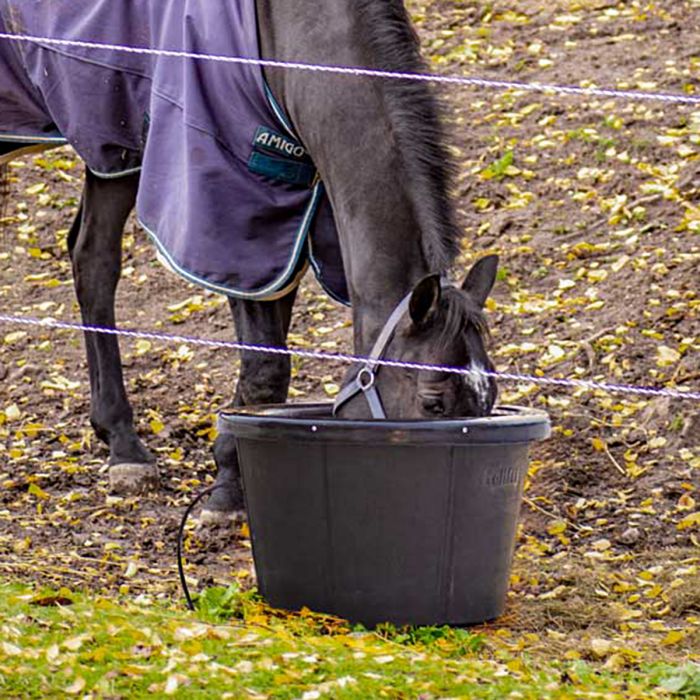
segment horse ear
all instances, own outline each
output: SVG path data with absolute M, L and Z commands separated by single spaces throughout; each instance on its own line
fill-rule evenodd
M 478 305 L 482 309 L 494 285 L 496 278 L 499 260 L 498 255 L 490 255 L 482 258 L 476 262 L 467 275 L 461 288 L 470 295 Z
M 409 304 L 409 310 L 410 316 L 414 324 L 418 326 L 423 325 L 437 309 L 441 298 L 441 288 L 440 275 L 434 274 L 426 277 L 419 281 L 415 287 L 411 296 Z

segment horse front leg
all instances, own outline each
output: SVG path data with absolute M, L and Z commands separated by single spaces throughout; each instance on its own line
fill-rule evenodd
M 246 351 L 241 353 L 241 369 L 233 402 L 233 407 L 286 402 L 291 372 L 291 361 L 289 356 L 272 355 Z M 268 302 L 257 302 L 229 299 L 239 342 L 279 347 L 285 346 L 296 294 L 296 289 L 280 299 Z M 217 466 L 216 485 L 222 487 L 214 491 L 202 513 L 202 520 L 206 522 L 224 522 L 235 517 L 245 509 L 235 437 L 229 434 L 222 434 L 217 437 L 214 447 L 214 455 Z
M 122 237 L 127 218 L 134 206 L 139 181 L 138 174 L 110 180 L 98 178 L 87 171 L 80 210 L 69 235 L 68 242 L 77 296 L 84 324 L 111 328 L 115 327 L 115 294 L 121 271 Z M 109 446 L 110 486 L 115 493 L 137 493 L 156 488 L 158 484 L 158 474 L 153 457 L 137 436 L 133 422 L 133 411 L 127 397 L 123 379 L 121 359 L 117 338 L 112 335 L 87 332 L 85 338 L 91 390 L 90 421 L 98 437 Z

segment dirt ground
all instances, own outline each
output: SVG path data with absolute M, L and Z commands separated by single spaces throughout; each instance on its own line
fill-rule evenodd
M 500 371 L 699 391 L 700 383 L 700 166 L 700 108 L 686 105 L 483 89 L 451 88 L 444 93 L 450 142 L 459 168 L 455 194 L 466 235 L 459 276 L 477 256 L 496 250 L 502 257 L 502 273 L 489 309 L 494 358 Z M 71 332 L 4 326 L 0 331 L 0 577 L 169 597 L 176 595 L 175 536 L 184 505 L 214 476 L 211 448 L 217 410 L 231 398 L 238 366 L 235 353 L 160 342 L 122 342 L 127 384 L 142 434 L 159 459 L 163 489 L 152 497 L 120 498 L 108 494 L 105 447 L 92 435 L 88 421 L 88 380 L 81 336 Z M 677 645 L 680 655 L 697 643 L 700 594 L 697 580 L 700 411 L 697 402 L 647 398 L 630 394 L 542 388 L 526 383 L 501 382 L 501 401 L 546 408 L 552 417 L 553 437 L 533 449 L 505 627 L 535 634 L 547 627 L 568 635 L 645 623 L 647 630 L 695 629 Z M 411 0 L 411 7 L 432 71 L 509 80 L 700 95 L 700 3 L 688 0 L 655 2 L 459 2 Z M 82 166 L 69 148 L 13 162 L 10 200 L 0 233 L 0 309 L 4 313 L 78 320 L 64 240 L 79 197 Z M 188 284 L 161 267 L 144 233 L 130 223 L 124 251 L 124 275 L 117 299 L 120 326 L 217 339 L 234 338 L 226 301 Z M 188 534 L 189 572 L 196 586 L 235 580 L 250 584 L 252 563 L 245 525 L 211 532 L 193 528 Z M 289 341 L 293 346 L 351 352 L 349 312 L 332 302 L 306 277 Z M 342 376 L 342 365 L 295 359 L 292 391 L 294 400 L 327 399 Z

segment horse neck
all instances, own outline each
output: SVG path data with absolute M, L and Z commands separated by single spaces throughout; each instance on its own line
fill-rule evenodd
M 366 352 L 396 304 L 408 293 L 417 280 L 433 271 L 426 257 L 421 220 L 421 203 L 409 186 L 405 166 L 405 155 L 397 145 L 395 129 L 387 106 L 386 83 L 375 78 L 345 76 L 286 69 L 266 70 L 266 77 L 274 94 L 283 105 L 318 168 L 333 207 L 353 308 L 356 351 Z M 377 66 L 378 62 L 357 15 L 357 3 L 352 0 L 296 0 L 292 3 L 272 0 L 257 0 L 263 57 L 277 60 L 353 66 Z

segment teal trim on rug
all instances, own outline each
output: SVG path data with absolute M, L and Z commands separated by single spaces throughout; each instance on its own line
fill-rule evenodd
M 144 222 L 139 218 L 139 223 L 147 233 L 154 244 L 160 257 L 168 267 L 188 281 L 214 292 L 247 300 L 263 301 L 269 299 L 289 284 L 291 278 L 299 263 L 313 218 L 317 210 L 322 193 L 322 183 L 317 183 L 312 192 L 311 200 L 306 210 L 296 238 L 292 255 L 283 273 L 275 280 L 264 288 L 248 292 L 228 286 L 208 281 L 190 272 L 179 265 L 161 243 L 156 233 Z

